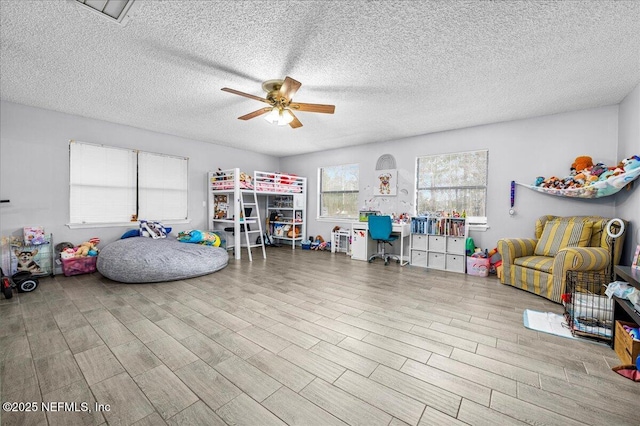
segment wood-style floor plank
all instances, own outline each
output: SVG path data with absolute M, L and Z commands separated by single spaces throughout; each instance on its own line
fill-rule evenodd
M 610 346 L 537 332 L 522 326 L 523 309 L 562 313 L 562 306 L 513 287 L 501 285 L 494 277 L 485 278 L 412 267 L 354 261 L 344 254 L 269 247 L 266 261 L 255 251 L 254 262 L 230 260 L 228 266 L 214 274 L 175 282 L 132 285 L 112 282 L 98 273 L 68 277 L 42 278 L 35 292 L 19 293 L 9 300 L 0 298 L 0 401 L 73 401 L 109 404 L 110 411 L 74 412 L 1 413 L 2 425 L 174 425 L 183 424 L 286 425 L 338 424 L 394 426 L 527 424 L 532 425 L 636 425 L 640 387 L 610 370 L 620 362 Z

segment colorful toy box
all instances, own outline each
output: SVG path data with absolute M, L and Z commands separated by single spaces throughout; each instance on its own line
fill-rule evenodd
M 486 277 L 489 275 L 490 263 L 490 258 L 474 257 L 467 257 L 467 274 L 475 276 Z
M 65 259 L 61 259 L 62 265 L 62 271 L 65 276 L 70 276 L 82 274 L 92 273 L 96 271 L 97 256 L 90 256 L 86 257 L 82 257 Z

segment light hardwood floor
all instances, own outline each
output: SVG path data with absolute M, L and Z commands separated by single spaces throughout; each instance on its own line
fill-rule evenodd
M 170 283 L 129 285 L 117 284 L 96 274 L 42 279 L 37 291 L 0 301 L 1 401 L 36 402 L 37 412 L 1 412 L 2 425 L 140 424 L 269 425 L 516 425 L 639 425 L 640 386 L 610 371 L 620 361 L 608 346 L 542 334 L 522 327 L 523 309 L 562 312 L 561 306 L 520 290 L 501 285 L 495 278 L 481 278 L 389 264 L 352 261 L 343 254 L 269 247 L 267 260 L 231 262 L 225 269 L 208 276 Z M 42 411 L 41 401 L 87 404 L 91 411 Z M 95 411 L 96 403 L 110 406 L 110 411 Z

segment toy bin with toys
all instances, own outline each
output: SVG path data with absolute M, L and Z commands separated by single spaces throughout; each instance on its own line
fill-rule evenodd
M 478 253 L 476 253 L 470 257 L 467 257 L 467 274 L 475 276 L 483 277 L 487 277 L 489 275 L 490 265 L 490 259 L 485 257 L 478 256 Z
M 640 357 L 640 330 L 636 324 L 620 321 L 616 321 L 615 326 L 615 331 L 614 350 L 624 365 L 635 365 Z
M 97 256 L 90 256 L 88 257 L 81 257 L 75 258 L 61 259 L 62 265 L 62 271 L 65 276 L 69 276 L 92 273 L 96 271 Z
M 62 271 L 65 276 L 70 276 L 91 273 L 96 271 L 97 258 L 99 251 L 97 247 L 101 239 L 95 237 L 77 246 L 63 248 L 60 254 L 60 258 L 62 267 Z

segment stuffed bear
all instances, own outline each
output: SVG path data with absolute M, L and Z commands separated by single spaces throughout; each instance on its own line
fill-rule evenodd
M 287 237 L 290 238 L 296 238 L 300 236 L 301 232 L 301 227 L 298 225 L 295 226 L 290 228 L 288 232 L 287 233 Z
M 577 173 L 589 167 L 592 167 L 594 163 L 593 162 L 592 158 L 589 156 L 580 156 L 575 159 L 575 160 L 571 167 Z

